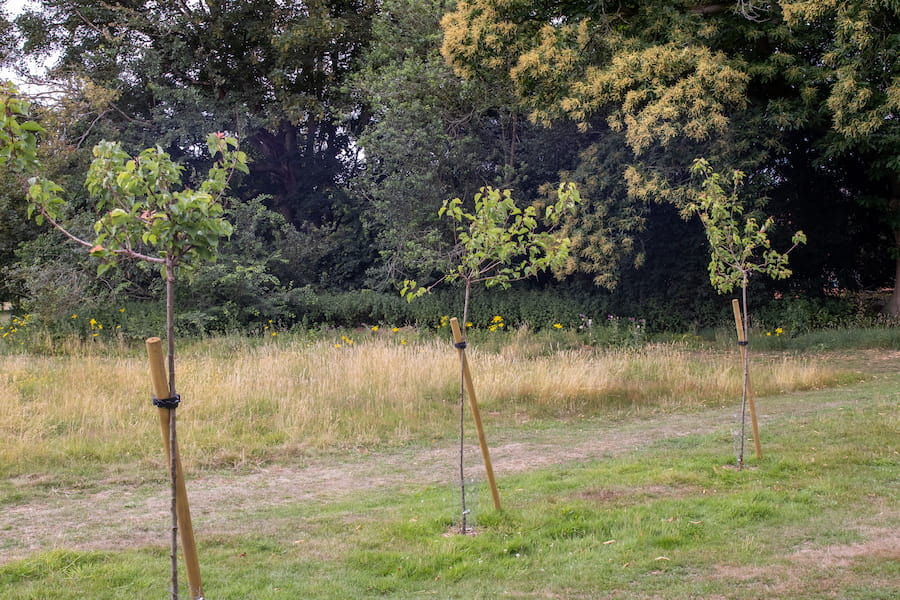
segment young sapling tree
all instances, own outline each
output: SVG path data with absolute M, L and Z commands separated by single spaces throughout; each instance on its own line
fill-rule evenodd
M 555 231 L 562 217 L 570 213 L 581 200 L 577 187 L 571 183 L 559 185 L 556 202 L 545 207 L 542 216 L 546 227 L 541 231 L 538 208 L 532 205 L 521 210 L 515 203 L 510 190 L 500 190 L 489 187 L 483 188 L 474 196 L 474 212 L 467 212 L 459 198 L 445 201 L 438 214 L 453 221 L 456 243 L 451 255 L 451 264 L 444 275 L 427 287 L 420 286 L 416 281 L 408 280 L 403 283 L 400 294 L 410 301 L 425 294 L 441 283 L 462 283 L 464 290 L 462 329 L 464 342 L 472 286 L 477 284 L 507 288 L 514 282 L 546 271 L 560 269 L 568 256 L 570 244 L 568 239 L 558 235 Z M 460 491 L 462 507 L 461 532 L 467 533 L 465 481 L 463 461 L 464 447 L 465 357 L 460 352 L 459 438 L 459 461 Z
M 0 166 L 6 165 L 23 180 L 28 200 L 28 216 L 40 224 L 47 223 L 101 260 L 98 270 L 101 274 L 121 259 L 133 259 L 157 265 L 166 283 L 166 332 L 168 351 L 168 376 L 169 400 L 176 399 L 175 369 L 174 293 L 177 272 L 195 270 L 202 262 L 215 260 L 219 239 L 232 234 L 232 226 L 223 216 L 222 198 L 234 171 L 248 172 L 246 154 L 237 149 L 237 139 L 220 132 L 208 135 L 206 145 L 213 162 L 206 178 L 193 190 L 182 183 L 184 169 L 159 147 L 150 148 L 133 157 L 123 150 L 119 143 L 103 141 L 93 148 L 93 159 L 86 176 L 86 188 L 96 200 L 96 208 L 101 215 L 94 225 L 95 238 L 89 240 L 78 236 L 65 226 L 63 217 L 66 204 L 62 187 L 43 176 L 37 149 L 38 137 L 43 131 L 39 124 L 29 118 L 30 105 L 11 84 L 6 84 L 0 94 L 2 117 L 0 137 Z M 173 488 L 175 484 L 175 405 L 169 407 L 170 448 Z M 173 598 L 177 598 L 176 544 L 173 532 Z
M 761 225 L 753 216 L 744 216 L 744 208 L 738 199 L 738 191 L 744 179 L 744 173 L 736 169 L 727 178 L 714 171 L 708 161 L 698 157 L 691 168 L 693 174 L 701 179 L 697 201 L 687 207 L 689 212 L 698 214 L 705 231 L 709 245 L 711 259 L 708 267 L 711 284 L 721 294 L 730 293 L 736 286 L 741 288 L 741 309 L 744 344 L 742 348 L 743 366 L 743 382 L 740 421 L 740 439 L 737 455 L 738 468 L 742 468 L 744 463 L 745 419 L 749 390 L 749 350 L 745 342 L 749 339 L 748 283 L 752 274 L 759 273 L 775 279 L 787 279 L 792 273 L 788 266 L 788 254 L 799 245 L 807 243 L 803 231 L 796 232 L 792 238 L 792 245 L 787 251 L 780 253 L 772 249 L 768 234 L 774 224 L 774 218 L 768 217 Z M 725 185 L 731 186 L 726 193 Z

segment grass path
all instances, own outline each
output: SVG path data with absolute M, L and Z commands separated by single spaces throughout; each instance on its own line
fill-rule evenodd
M 195 529 L 200 540 L 234 534 L 265 531 L 267 527 L 284 527 L 284 523 L 268 525 L 264 516 L 281 506 L 307 503 L 313 505 L 359 495 L 368 491 L 407 493 L 426 486 L 452 484 L 456 479 L 456 448 L 451 440 L 433 444 L 419 444 L 375 451 L 349 450 L 343 455 L 322 455 L 306 459 L 304 464 L 279 464 L 245 472 L 224 472 L 189 475 L 188 488 Z M 11 482 L 20 491 L 20 500 L 0 510 L 0 564 L 22 558 L 34 553 L 59 548 L 86 550 L 166 545 L 167 541 L 168 501 L 166 484 L 162 480 L 138 482 L 124 475 L 121 480 L 108 480 L 80 489 L 45 489 L 32 477 Z M 623 454 L 667 440 L 705 434 L 721 434 L 725 448 L 730 452 L 736 409 L 732 406 L 683 414 L 656 413 L 609 422 L 594 418 L 562 423 L 534 422 L 503 428 L 493 425 L 487 434 L 504 501 L 515 501 L 516 490 L 503 489 L 503 476 L 551 466 Z M 814 391 L 760 399 L 758 403 L 764 454 L 766 427 L 801 422 L 807 416 L 876 401 L 900 404 L 900 376 L 891 365 L 866 382 L 834 390 Z M 469 447 L 469 474 L 482 478 L 477 446 Z M 750 443 L 746 455 L 753 453 Z

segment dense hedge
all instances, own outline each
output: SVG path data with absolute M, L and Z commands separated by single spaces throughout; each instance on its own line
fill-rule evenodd
M 265 332 L 328 328 L 357 328 L 377 325 L 434 328 L 446 317 L 462 317 L 462 289 L 445 288 L 409 303 L 394 293 L 363 290 L 342 293 L 316 292 L 308 288 L 268 293 L 265 299 L 248 306 L 229 301 L 212 306 L 202 306 L 190 294 L 182 294 L 178 303 L 176 327 L 180 335 L 192 336 L 224 333 L 261 334 Z M 624 305 L 621 296 L 591 287 L 572 285 L 559 285 L 543 288 L 515 287 L 510 289 L 478 290 L 471 297 L 469 319 L 476 329 L 486 328 L 500 315 L 507 329 L 517 329 L 523 326 L 535 331 L 561 326 L 567 329 L 588 326 L 639 326 L 647 334 L 666 332 L 694 332 L 731 326 L 730 297 L 712 297 L 708 302 L 686 307 L 666 303 L 660 298 L 651 298 L 642 304 Z M 811 298 L 781 298 L 756 302 L 752 308 L 753 326 L 762 330 L 780 328 L 794 335 L 823 328 L 879 325 L 888 323 L 878 313 L 883 298 L 876 295 L 848 295 L 843 297 Z M 137 339 L 164 333 L 164 310 L 161 302 L 132 302 L 116 304 L 88 304 L 62 319 L 50 320 L 34 314 L 32 324 L 54 335 L 119 336 Z

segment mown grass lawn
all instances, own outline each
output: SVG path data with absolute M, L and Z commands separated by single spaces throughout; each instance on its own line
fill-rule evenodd
M 797 393 L 771 399 L 766 405 L 780 408 L 762 421 L 764 456 L 741 471 L 734 469 L 732 422 L 702 433 L 679 432 L 628 452 L 499 476 L 504 511 L 490 509 L 487 490 L 481 488 L 473 517 L 478 535 L 451 535 L 456 520 L 454 485 L 414 485 L 350 491 L 327 502 L 287 502 L 242 508 L 232 516 L 245 522 L 240 533 L 222 533 L 198 528 L 206 596 L 213 599 L 374 598 L 697 598 L 886 599 L 900 597 L 900 424 L 898 417 L 900 375 L 889 374 L 837 389 Z M 62 548 L 0 565 L 0 597 L 6 599 L 163 598 L 167 595 L 168 553 L 165 544 L 100 551 L 69 550 Z M 571 440 L 570 424 L 542 422 L 540 436 Z M 640 431 L 640 419 L 622 423 Z

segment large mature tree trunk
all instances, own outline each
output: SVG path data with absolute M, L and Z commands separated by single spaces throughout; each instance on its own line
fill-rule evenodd
M 891 199 L 890 203 L 891 217 L 893 221 L 893 230 L 895 242 L 894 253 L 895 251 L 895 271 L 894 290 L 883 310 L 884 313 L 895 317 L 900 317 L 900 173 L 895 173 L 892 178 L 891 185 Z
M 894 289 L 892 294 L 884 308 L 883 312 L 894 317 L 900 317 L 900 229 L 894 228 L 895 248 L 897 255 L 895 259 L 895 276 Z

